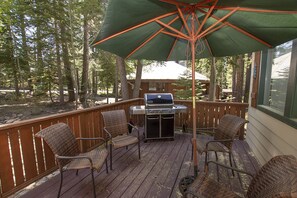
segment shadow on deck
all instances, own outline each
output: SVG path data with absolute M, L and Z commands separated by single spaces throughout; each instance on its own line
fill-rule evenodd
M 192 136 L 188 134 L 175 133 L 175 141 L 164 141 L 158 140 L 145 143 L 141 142 L 141 160 L 138 161 L 137 146 L 129 147 L 129 149 L 117 149 L 114 153 L 114 158 L 113 170 L 106 174 L 104 167 L 99 173 L 95 172 L 96 192 L 98 197 L 150 197 L 183 197 L 179 191 L 178 185 L 181 178 L 187 175 L 193 175 L 193 169 L 191 161 L 191 147 L 190 140 Z M 82 170 L 77 177 L 74 171 L 66 171 L 62 189 L 62 197 L 92 197 L 92 187 L 90 174 L 90 170 Z M 254 157 L 249 147 L 245 141 L 237 140 L 234 145 L 233 154 L 236 167 L 254 173 L 259 169 L 260 165 Z M 59 186 L 60 178 L 59 174 L 29 191 L 20 197 L 56 197 Z M 243 194 L 250 182 L 250 178 L 244 175 L 236 175 L 232 178 L 232 173 L 223 169 L 219 169 L 219 180 L 227 185 L 239 194 Z M 228 155 L 219 154 L 219 160 L 224 163 L 228 164 Z M 217 178 L 217 174 L 216 167 L 210 166 L 210 173 L 212 177 Z M 204 156 L 199 156 L 199 170 L 203 171 Z M 197 138 L 206 138 L 198 135 Z M 214 155 L 209 158 L 215 159 Z

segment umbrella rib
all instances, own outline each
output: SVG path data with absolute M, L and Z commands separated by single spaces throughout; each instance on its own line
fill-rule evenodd
M 232 24 L 229 22 L 223 22 L 223 23 L 244 34 L 249 37 L 254 39 L 255 40 L 269 47 L 270 48 L 273 46 L 263 40 L 248 32 L 242 29 L 237 26 Z M 214 15 L 211 16 L 211 17 L 217 20 L 220 20 L 220 18 Z M 205 13 L 205 11 L 201 9 L 199 9 L 200 11 Z
M 205 39 L 205 41 L 209 50 L 212 57 L 214 57 L 213 52 L 209 44 L 207 39 Z
M 173 44 L 167 57 L 167 61 L 169 59 L 173 51 L 174 47 L 176 44 L 178 40 L 178 38 L 176 38 Z M 182 31 L 184 27 L 183 24 L 180 29 L 180 31 Z M 187 15 L 186 20 L 188 19 L 189 15 Z
M 169 32 L 162 30 L 164 31 L 160 32 L 171 36 L 174 37 L 186 40 L 190 40 L 189 39 L 184 37 L 180 35 Z
M 178 2 L 174 0 L 159 0 L 162 2 L 172 4 L 178 6 L 189 6 L 189 4 L 188 3 Z
M 217 28 L 214 28 L 207 32 L 201 35 L 200 34 L 200 38 L 206 37 L 208 35 L 218 30 L 219 29 L 220 29 L 228 24 L 224 23 L 220 24 L 222 25 L 215 27 Z
M 187 23 L 179 6 L 177 4 L 176 8 L 177 7 L 180 17 L 181 18 L 183 23 L 184 23 L 186 29 L 189 35 L 191 35 L 191 32 Z
M 214 1 L 216 0 L 205 0 L 203 1 L 198 3 L 194 6 L 201 6 L 201 5 L 209 3 Z
M 210 53 L 213 58 L 213 52 L 209 44 L 207 39 L 206 38 L 204 39 L 206 43 Z M 199 25 L 200 25 L 200 22 L 196 14 L 195 16 L 196 20 Z
M 137 51 L 143 47 L 144 46 L 150 41 L 163 31 L 165 28 L 164 26 L 163 28 L 162 28 L 159 30 L 144 42 L 130 53 L 126 58 L 128 58 L 132 55 Z M 176 21 L 179 17 L 178 16 L 176 17 L 167 24 L 169 25 Z
M 215 27 L 218 23 L 222 22 L 227 18 L 231 16 L 233 14 L 239 9 L 237 8 L 235 8 L 235 9 L 228 13 L 228 14 L 221 18 L 216 22 L 209 27 L 201 33 L 196 36 L 196 38 L 202 37 L 200 36 L 203 35 Z
M 182 37 L 187 40 L 188 39 L 190 39 L 190 37 L 183 33 L 179 31 L 168 25 L 157 19 L 156 21 L 155 19 L 156 22 L 165 27 L 169 29 L 170 30 L 171 30 L 176 33 Z
M 212 12 L 218 1 L 219 0 L 216 0 L 212 6 L 211 6 L 203 20 L 196 33 L 195 36 L 196 38 L 198 36 L 206 22 Z
M 234 25 L 229 23 L 230 22 L 226 22 L 226 26 L 227 25 L 242 33 L 255 40 L 269 47 L 270 48 L 273 46 L 263 40 L 248 32 Z
M 269 13 L 286 14 L 297 14 L 297 11 L 283 10 L 278 10 L 262 9 L 249 8 L 243 7 L 239 7 L 239 11 L 253 12 L 264 13 Z M 214 9 L 225 10 L 233 10 L 238 7 L 217 6 L 216 5 Z M 205 6 L 201 5 L 201 6 L 198 7 L 200 8 L 210 8 L 210 6 Z
M 106 38 L 103 39 L 93 44 L 92 47 L 93 47 L 106 41 L 118 36 L 135 29 L 148 24 L 155 21 L 165 17 L 167 17 L 178 13 L 178 11 L 172 11 L 174 12 L 167 13 L 165 14 L 154 18 L 139 24 L 131 27 L 122 31 L 119 32 L 111 35 Z

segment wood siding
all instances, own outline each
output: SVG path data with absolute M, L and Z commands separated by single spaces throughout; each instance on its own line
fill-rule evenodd
M 247 127 L 246 140 L 250 146 L 256 157 L 262 165 L 273 157 L 277 155 L 285 154 L 289 154 L 293 155 L 297 158 L 297 130 L 278 120 L 254 108 L 250 107 L 249 109 L 248 118 L 249 122 Z

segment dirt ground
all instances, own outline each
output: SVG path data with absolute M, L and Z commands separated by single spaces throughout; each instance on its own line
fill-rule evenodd
M 18 100 L 16 100 L 10 97 L 6 98 L 0 97 L 0 125 L 12 123 L 23 120 L 45 116 L 69 111 L 82 108 L 81 104 L 76 105 L 76 102 L 66 102 L 62 104 L 58 102 L 52 102 L 48 100 L 44 99 L 37 99 L 29 98 Z M 114 98 L 109 98 L 108 102 L 105 97 L 96 97 L 96 99 L 89 103 L 89 106 L 93 106 L 110 103 L 114 102 Z

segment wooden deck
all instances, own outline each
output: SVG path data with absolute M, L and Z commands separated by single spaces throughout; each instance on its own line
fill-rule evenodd
M 135 198 L 144 197 L 181 197 L 178 187 L 179 182 L 181 178 L 187 175 L 193 175 L 193 169 L 191 161 L 191 146 L 190 142 L 191 134 L 185 134 L 177 133 L 174 141 L 164 141 L 158 140 L 145 143 L 141 142 L 141 160 L 138 160 L 137 150 L 137 146 L 132 146 L 126 150 L 125 148 L 116 150 L 113 157 L 114 161 L 113 167 L 114 169 L 107 174 L 104 168 L 99 173 L 95 172 L 96 192 L 98 197 L 137 197 Z M 62 189 L 62 197 L 92 197 L 92 190 L 91 179 L 89 170 L 82 170 L 77 177 L 74 170 L 65 172 L 64 182 Z M 237 167 L 248 171 L 254 173 L 259 169 L 259 164 L 255 158 L 246 142 L 238 140 L 235 143 L 233 155 Z M 38 197 L 56 197 L 59 186 L 60 175 L 58 174 L 42 184 L 30 190 L 25 194 L 21 196 L 25 198 Z M 232 173 L 223 169 L 219 169 L 219 180 L 240 194 L 247 189 L 247 185 L 250 181 L 249 177 L 242 175 L 236 175 L 232 178 Z M 210 175 L 217 179 L 217 172 L 215 167 L 210 167 Z M 228 156 L 219 154 L 219 160 L 228 164 Z M 203 170 L 203 164 L 204 156 L 199 156 L 199 169 Z M 198 138 L 204 138 L 204 136 L 198 136 Z M 213 155 L 210 159 L 215 159 Z

